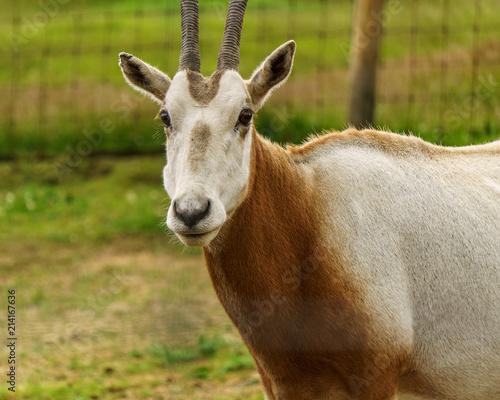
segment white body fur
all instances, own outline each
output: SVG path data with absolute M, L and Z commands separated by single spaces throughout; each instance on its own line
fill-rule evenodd
M 457 400 L 491 400 L 500 398 L 500 142 L 460 149 L 441 149 L 431 158 L 416 153 L 392 154 L 370 146 L 353 143 L 337 144 L 325 142 L 320 148 L 311 152 L 303 162 L 314 178 L 314 186 L 324 200 L 324 231 L 319 234 L 333 246 L 339 245 L 338 232 L 341 228 L 344 247 L 341 252 L 350 256 L 345 265 L 351 266 L 366 294 L 366 303 L 376 316 L 375 335 L 388 341 L 381 345 L 391 345 L 408 339 L 412 349 L 409 361 L 404 367 L 408 373 L 400 378 L 399 389 L 403 394 L 416 376 L 428 386 L 422 390 L 441 394 L 438 399 Z M 328 229 L 335 225 L 335 234 Z M 497 154 L 487 153 L 488 148 Z

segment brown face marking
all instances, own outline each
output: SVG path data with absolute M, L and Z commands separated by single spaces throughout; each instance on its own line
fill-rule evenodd
M 190 137 L 191 143 L 190 141 L 189 160 L 190 166 L 193 172 L 195 172 L 199 170 L 201 160 L 203 159 L 204 152 L 207 147 L 209 139 L 211 135 L 211 131 L 209 125 L 203 122 L 198 122 L 191 133 Z
M 189 84 L 189 91 L 192 97 L 201 105 L 208 105 L 213 99 L 216 95 L 219 89 L 220 80 L 225 70 L 218 70 L 213 73 L 210 77 L 203 77 L 200 73 L 192 71 L 188 69 L 187 72 L 187 76 Z
M 241 140 L 244 140 L 252 125 L 251 123 L 249 126 L 244 126 L 240 127 L 240 129 L 239 136 Z

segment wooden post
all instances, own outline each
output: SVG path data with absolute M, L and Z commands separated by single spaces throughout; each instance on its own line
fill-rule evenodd
M 373 124 L 375 104 L 375 95 L 376 73 L 378 54 L 379 38 L 382 31 L 383 17 L 383 0 L 356 0 L 355 5 L 350 58 L 350 86 L 349 123 L 353 126 L 357 128 L 365 127 Z

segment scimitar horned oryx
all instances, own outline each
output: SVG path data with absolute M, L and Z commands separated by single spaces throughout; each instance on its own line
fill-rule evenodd
M 317 136 L 301 146 L 280 147 L 258 135 L 252 119 L 273 89 L 283 84 L 291 72 L 296 45 L 292 40 L 277 48 L 246 81 L 238 74 L 240 37 L 246 0 L 231 0 L 216 70 L 210 77 L 201 76 L 198 43 L 198 2 L 181 0 L 182 22 L 182 45 L 178 71 L 173 79 L 130 54 L 120 53 L 120 65 L 127 82 L 160 104 L 159 116 L 163 122 L 167 140 L 167 163 L 163 175 L 165 188 L 171 199 L 166 224 L 186 246 L 201 246 L 216 293 L 253 357 L 268 400 L 334 399 L 389 400 L 397 399 L 500 400 L 500 142 L 460 148 L 439 147 L 416 138 L 381 131 L 349 129 Z

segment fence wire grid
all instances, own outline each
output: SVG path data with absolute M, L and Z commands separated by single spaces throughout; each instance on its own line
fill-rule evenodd
M 177 0 L 143 2 L 135 0 L 100 2 L 96 0 L 31 0 L 23 2 L 8 0 L 0 19 L 0 33 L 3 38 L 0 83 L 3 95 L 0 99 L 0 158 L 13 158 L 26 154 L 41 156 L 63 154 L 84 137 L 104 137 L 95 153 L 140 153 L 161 151 L 164 140 L 154 119 L 158 107 L 130 90 L 124 82 L 117 64 L 119 52 L 126 51 L 163 70 L 172 77 L 177 70 L 180 47 L 180 7 Z M 448 0 L 386 0 L 383 12 L 376 18 L 378 23 L 365 29 L 381 32 L 377 85 L 375 125 L 394 131 L 412 132 L 434 142 L 458 145 L 494 140 L 500 136 L 500 3 L 495 0 L 452 1 Z M 342 129 L 346 126 L 349 91 L 348 73 L 353 14 L 357 3 L 350 0 L 281 0 L 275 1 L 249 0 L 242 36 L 240 73 L 246 79 L 265 57 L 286 40 L 293 39 L 298 43 L 294 69 L 288 83 L 276 92 L 259 114 L 257 123 L 262 133 L 278 141 L 300 142 L 311 133 L 327 129 Z M 228 2 L 221 0 L 200 0 L 200 43 L 203 75 L 214 72 Z

